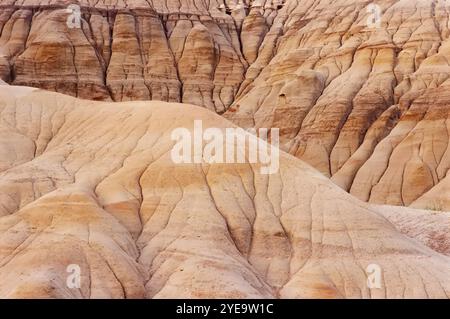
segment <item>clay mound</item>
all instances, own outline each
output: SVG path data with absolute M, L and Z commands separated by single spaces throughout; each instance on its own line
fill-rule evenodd
M 402 234 L 372 206 L 353 198 L 306 164 L 292 156 L 281 153 L 279 173 L 261 176 L 258 164 L 174 164 L 170 156 L 172 146 L 171 131 L 179 126 L 192 129 L 194 120 L 203 120 L 203 126 L 224 129 L 232 125 L 221 117 L 202 108 L 186 105 L 157 102 L 110 103 L 85 101 L 62 95 L 28 88 L 1 86 L 0 91 L 0 235 L 0 297 L 123 298 L 139 297 L 154 298 L 178 297 L 249 298 L 257 297 L 302 298 L 392 298 L 405 297 L 448 298 L 450 294 L 450 258 L 441 254 Z M 366 268 L 370 263 L 381 267 L 381 287 L 368 289 Z M 78 265 L 81 270 L 81 289 L 70 289 L 66 284 L 68 265 Z

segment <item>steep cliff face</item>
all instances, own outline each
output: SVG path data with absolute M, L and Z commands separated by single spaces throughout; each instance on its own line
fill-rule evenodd
M 2 85 L 0 92 L 0 297 L 69 298 L 400 298 L 450 298 L 448 215 L 419 211 L 408 208 L 379 207 L 358 201 L 300 160 L 285 153 L 280 153 L 279 170 L 271 175 L 260 174 L 260 164 L 245 163 L 229 164 L 209 163 L 175 164 L 171 158 L 173 128 L 181 127 L 191 132 L 194 120 L 202 120 L 205 128 L 215 128 L 222 132 L 233 125 L 221 117 L 200 107 L 159 102 L 126 102 L 118 104 L 80 100 L 59 94 L 23 87 L 10 87 Z M 367 265 L 376 265 L 380 270 L 379 287 L 367 286 Z M 79 266 L 80 286 L 67 286 L 68 266 Z M 422 242 L 404 236 L 381 213 L 401 227 L 402 231 Z M 246 153 L 245 147 L 236 145 L 237 151 Z
M 448 174 L 450 166 L 450 111 L 449 80 L 450 30 L 448 25 L 450 4 L 443 0 L 361 0 L 211 1 L 189 0 L 141 1 L 78 1 L 0 0 L 0 77 L 10 83 L 39 87 L 88 99 L 121 101 L 149 99 L 197 104 L 221 114 L 242 127 L 280 128 L 284 149 L 312 165 L 344 189 L 362 200 L 377 203 L 418 207 L 427 209 L 450 210 L 450 184 Z M 81 6 L 81 28 L 69 28 L 67 5 L 74 2 Z
M 169 0 L 165 1 L 59 1 L 26 0 L 22 1 L 2 0 L 0 4 L 0 78 L 13 84 L 34 86 L 89 99 L 122 101 L 133 100 L 147 100 L 180 101 L 202 105 L 222 114 L 233 102 L 248 66 L 248 61 L 253 62 L 256 58 L 259 45 L 281 6 L 273 5 L 271 1 L 261 1 L 251 9 L 234 1 Z M 75 3 L 80 9 L 80 24 L 76 25 L 76 8 L 68 6 Z

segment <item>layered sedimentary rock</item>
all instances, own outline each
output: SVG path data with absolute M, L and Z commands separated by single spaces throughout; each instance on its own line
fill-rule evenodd
M 195 120 L 202 120 L 204 128 L 215 128 L 224 133 L 231 123 L 206 109 L 188 105 L 157 102 L 127 102 L 118 104 L 88 101 L 25 87 L 0 86 L 0 207 L 0 297 L 110 297 L 114 298 L 169 297 L 220 297 L 224 298 L 275 297 L 285 298 L 312 297 L 392 298 L 401 297 L 448 298 L 450 294 L 450 257 L 443 255 L 449 250 L 440 246 L 430 248 L 404 235 L 379 212 L 395 213 L 394 208 L 373 206 L 355 199 L 301 160 L 285 153 L 280 153 L 279 170 L 270 175 L 262 175 L 261 164 L 246 162 L 240 164 L 174 163 L 171 151 L 175 143 L 171 135 L 175 128 L 183 128 L 192 133 Z M 366 268 L 375 265 L 380 269 L 380 286 L 368 288 Z M 80 287 L 67 285 L 68 270 L 77 268 L 81 275 Z M 240 145 L 237 150 L 246 154 L 246 146 Z
M 0 78 L 10 83 L 39 87 L 94 100 L 158 100 L 196 104 L 217 112 L 241 127 L 280 128 L 283 149 L 312 165 L 348 192 L 362 200 L 382 204 L 410 206 L 426 209 L 450 210 L 448 174 L 450 166 L 448 93 L 450 69 L 447 59 L 450 53 L 448 18 L 450 10 L 449 1 L 411 0 L 350 1 L 346 0 L 226 1 L 175 0 L 157 1 L 78 1 L 2 0 L 0 16 Z M 80 5 L 80 27 L 69 26 L 77 16 L 72 9 L 67 12 L 69 4 Z
M 280 128 L 284 149 L 314 166 L 340 186 L 362 200 L 377 203 L 418 207 L 427 209 L 450 210 L 449 202 L 450 194 L 446 179 L 450 166 L 449 131 L 450 105 L 448 97 L 450 68 L 448 61 L 450 30 L 447 25 L 449 5 L 446 1 L 378 1 L 373 4 L 366 1 L 294 1 L 288 1 L 277 16 L 260 49 L 258 58 L 249 68 L 236 100 L 225 116 L 243 127 L 266 127 Z
M 450 234 L 448 230 L 450 229 L 450 213 L 433 210 L 432 211 L 418 210 L 413 210 L 409 208 L 399 207 L 392 207 L 381 206 L 379 207 L 373 207 L 397 227 L 398 230 L 407 235 L 420 241 L 434 250 L 446 255 L 450 256 Z
M 282 7 L 269 1 L 260 1 L 252 7 L 254 1 L 225 1 L 215 0 L 207 3 L 199 0 L 139 1 L 118 2 L 102 1 L 45 1 L 35 0 L 17 1 L 1 0 L 0 5 L 0 78 L 13 84 L 34 86 L 89 99 L 122 101 L 133 100 L 146 100 L 181 101 L 205 106 L 221 114 L 231 105 L 243 80 L 248 61 L 253 62 L 256 58 L 259 45 L 278 11 Z

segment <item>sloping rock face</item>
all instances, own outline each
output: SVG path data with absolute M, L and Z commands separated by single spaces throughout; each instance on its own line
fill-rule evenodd
M 284 149 L 314 166 L 338 185 L 361 200 L 383 204 L 411 206 L 427 209 L 450 210 L 449 157 L 449 66 L 447 58 L 450 53 L 448 20 L 450 5 L 447 1 L 415 0 L 379 0 L 374 3 L 364 0 L 302 0 L 268 1 L 200 0 L 130 1 L 0 0 L 0 78 L 10 83 L 43 88 L 93 100 L 157 100 L 189 103 L 203 106 L 220 114 L 242 127 L 280 128 Z M 70 4 L 80 5 L 80 27 L 69 28 L 67 21 L 73 22 L 74 12 L 67 9 Z
M 389 214 L 393 208 L 372 206 L 354 198 L 300 160 L 285 153 L 280 154 L 280 169 L 272 175 L 261 175 L 260 164 L 175 164 L 171 157 L 172 133 L 175 128 L 185 128 L 192 133 L 194 120 L 202 120 L 203 126 L 223 130 L 234 125 L 221 117 L 200 107 L 159 102 L 129 102 L 116 104 L 88 101 L 25 87 L 0 86 L 0 150 L 5 151 L 0 160 L 0 297 L 123 298 L 190 297 L 251 298 L 257 297 L 280 298 L 320 297 L 383 298 L 405 297 L 448 298 L 450 294 L 450 257 L 444 255 L 448 250 L 441 248 L 434 250 L 401 234 L 379 211 Z M 382 272 L 380 288 L 367 288 L 366 266 L 378 264 Z M 67 285 L 68 267 L 75 265 L 80 269 L 81 283 L 76 289 Z
M 449 82 L 450 66 L 447 58 L 450 53 L 450 31 L 447 23 L 450 4 L 444 1 L 377 1 L 373 4 L 367 1 L 339 1 L 288 1 L 275 19 L 260 48 L 258 58 L 249 68 L 236 100 L 225 116 L 242 127 L 280 127 L 285 150 L 311 164 L 341 187 L 362 200 L 382 204 L 413 206 L 427 209 L 450 210 L 448 174 L 450 166 L 449 148 L 450 116 Z
M 397 227 L 401 232 L 420 241 L 429 247 L 443 254 L 450 256 L 450 234 L 448 230 L 450 229 L 450 212 L 431 211 L 419 210 L 413 210 L 409 208 L 399 207 L 392 207 L 381 206 L 379 207 L 373 207 Z
M 256 59 L 258 47 L 281 6 L 276 5 L 269 1 L 259 1 L 251 10 L 247 4 L 232 0 L 219 0 L 207 1 L 200 0 L 134 1 L 88 1 L 52 0 L 48 1 L 34 0 L 1 0 L 0 5 L 0 78 L 13 84 L 39 87 L 88 99 L 121 101 L 136 100 L 157 100 L 192 103 L 203 106 L 222 114 L 232 103 L 243 80 L 248 64 Z

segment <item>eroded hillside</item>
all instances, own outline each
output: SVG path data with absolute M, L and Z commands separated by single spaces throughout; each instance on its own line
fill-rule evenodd
M 133 100 L 147 100 L 180 101 L 202 105 L 222 114 L 234 100 L 247 68 L 256 58 L 259 45 L 271 24 L 280 6 L 263 3 L 249 13 L 245 8 L 237 9 L 233 1 L 200 1 L 173 0 L 165 1 L 80 1 L 0 0 L 0 78 L 15 84 L 39 87 L 89 99 L 122 101 Z M 69 4 L 78 4 L 81 10 L 81 20 L 80 27 L 67 26 L 67 21 L 71 22 Z
M 449 20 L 450 4 L 443 0 L 335 0 L 244 1 L 245 6 L 236 7 L 237 1 L 168 0 L 164 1 L 78 1 L 0 0 L 0 76 L 9 83 L 39 87 L 85 98 L 116 101 L 147 100 L 179 101 L 204 106 L 226 117 L 241 127 L 281 128 L 283 149 L 314 166 L 338 185 L 360 199 L 375 203 L 410 206 L 435 210 L 450 210 L 449 95 Z M 80 3 L 82 16 L 81 28 L 67 28 L 68 3 Z
M 170 155 L 174 142 L 170 136 L 174 128 L 183 127 L 192 130 L 194 120 L 202 119 L 204 127 L 224 129 L 233 125 L 221 117 L 200 107 L 159 102 L 129 102 L 117 104 L 87 101 L 31 88 L 0 86 L 0 272 L 0 297 L 119 298 L 163 297 L 180 298 L 212 297 L 221 298 L 318 298 L 399 298 L 403 297 L 448 298 L 450 294 L 450 260 L 448 246 L 438 246 L 436 240 L 427 241 L 432 230 L 448 245 L 448 235 L 439 219 L 445 216 L 410 210 L 404 221 L 396 220 L 405 232 L 429 245 L 432 249 L 402 234 L 380 212 L 393 219 L 402 219 L 398 208 L 372 206 L 355 199 L 301 160 L 285 153 L 280 155 L 280 170 L 274 175 L 261 175 L 258 164 L 175 164 Z M 78 265 L 81 271 L 81 285 L 77 290 L 66 285 L 68 265 Z M 377 264 L 382 272 L 380 287 L 368 287 L 366 266 Z
M 270 33 L 282 36 L 266 37 L 257 60 L 249 69 L 236 101 L 225 117 L 244 127 L 279 127 L 283 132 L 285 149 L 314 166 L 340 186 L 362 200 L 378 203 L 412 206 L 440 210 L 450 210 L 450 187 L 448 175 L 450 164 L 449 131 L 449 79 L 450 32 L 448 24 L 450 7 L 447 1 L 375 1 L 381 13 L 378 27 L 369 23 L 368 1 L 323 1 L 301 1 L 303 5 L 284 6 L 286 14 L 277 16 Z

